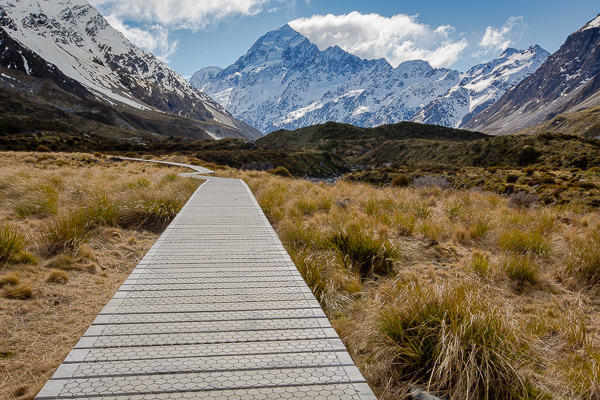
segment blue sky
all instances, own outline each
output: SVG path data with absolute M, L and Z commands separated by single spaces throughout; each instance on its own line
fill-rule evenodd
M 448 67 L 464 71 L 477 63 L 496 58 L 507 46 L 523 49 L 537 43 L 550 52 L 555 52 L 569 35 L 600 13 L 599 1 L 511 0 L 488 2 L 474 1 L 429 1 L 283 0 L 91 0 L 112 25 L 123 32 L 130 40 L 165 60 L 173 69 L 187 77 L 202 67 L 213 65 L 226 67 L 243 55 L 260 36 L 291 21 L 291 25 L 322 48 L 335 44 L 363 58 L 386 58 L 394 66 L 403 61 L 416 58 L 425 59 L 437 67 Z

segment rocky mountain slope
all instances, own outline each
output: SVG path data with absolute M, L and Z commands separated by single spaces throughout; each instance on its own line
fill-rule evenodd
M 496 134 L 507 134 L 550 121 L 558 115 L 578 112 L 600 106 L 600 15 L 599 15 L 575 33 L 571 34 L 557 52 L 551 55 L 543 65 L 533 74 L 508 91 L 492 106 L 471 119 L 464 127 Z M 556 120 L 555 124 L 561 124 L 563 120 Z M 591 123 L 588 127 L 593 127 L 598 124 Z M 580 134 L 586 134 L 584 129 Z
M 444 95 L 429 104 L 413 118 L 413 121 L 446 126 L 459 127 L 467 123 L 473 116 L 486 109 L 493 104 L 509 89 L 533 73 L 543 64 L 550 54 L 539 46 L 535 45 L 523 51 L 510 48 L 504 51 L 499 58 L 486 63 L 474 66 L 463 75 L 461 81 Z
M 161 128 L 161 119 L 176 120 L 181 129 L 178 135 L 209 138 L 232 137 L 242 137 L 254 139 L 260 135 L 258 131 L 235 118 L 211 98 L 197 90 L 183 78 L 153 56 L 136 47 L 117 31 L 85 0 L 27 1 L 11 0 L 0 5 L 0 85 L 8 90 L 14 89 L 32 93 L 38 100 L 54 106 L 53 99 L 46 96 L 39 90 L 41 86 L 51 86 L 62 91 L 61 101 L 74 96 L 92 107 L 109 107 L 113 116 L 113 125 L 127 128 L 138 129 L 138 125 L 144 125 L 147 131 L 161 134 L 173 134 L 171 130 Z M 128 114 L 136 123 L 130 124 L 116 118 Z M 69 105 L 75 107 L 76 103 L 70 100 Z M 58 110 L 65 105 L 56 104 Z
M 194 86 L 210 95 L 237 117 L 264 132 L 280 129 L 292 129 L 328 121 L 335 121 L 368 127 L 408 120 L 455 127 L 495 101 L 510 87 L 532 73 L 547 58 L 548 53 L 536 45 L 522 52 L 510 48 L 497 60 L 474 67 L 466 75 L 450 69 L 434 69 L 425 61 L 408 61 L 394 68 L 384 59 L 364 60 L 350 54 L 335 46 L 321 51 L 305 37 L 286 25 L 279 29 L 268 33 L 259 39 L 244 56 L 227 68 L 207 67 L 197 72 L 190 81 Z

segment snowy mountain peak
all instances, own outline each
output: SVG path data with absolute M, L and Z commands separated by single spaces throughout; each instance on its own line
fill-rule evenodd
M 243 126 L 217 103 L 196 89 L 183 78 L 153 56 L 136 47 L 119 32 L 111 27 L 95 8 L 84 0 L 12 0 L 0 4 L 0 26 L 15 40 L 57 68 L 68 77 L 80 83 L 102 100 L 112 104 L 121 104 L 144 111 L 167 112 L 201 121 L 217 121 L 226 130 L 238 131 Z
M 489 105 L 514 84 L 535 70 L 549 54 L 539 47 L 534 46 L 524 51 L 508 48 L 498 59 L 475 67 L 465 74 L 453 70 L 433 68 L 428 62 L 420 60 L 407 61 L 394 68 L 385 60 L 365 60 L 350 54 L 336 45 L 321 51 L 305 37 L 286 25 L 259 38 L 246 54 L 226 69 L 204 68 L 193 75 L 191 82 L 194 86 L 208 93 L 236 116 L 266 133 L 280 128 L 293 129 L 308 125 L 333 121 L 349 123 L 361 126 L 373 126 L 407 120 L 412 120 L 457 127 L 467 115 Z
M 584 27 L 583 27 L 578 31 L 582 31 L 590 29 L 600 28 L 600 14 L 598 14 L 596 18 L 587 23 Z
M 444 95 L 427 106 L 413 119 L 414 121 L 456 127 L 464 125 L 475 115 L 493 104 L 508 90 L 536 71 L 549 57 L 549 53 L 536 44 L 522 51 L 511 48 L 505 50 L 498 58 L 486 63 L 474 66 L 462 76 L 459 84 L 451 89 Z

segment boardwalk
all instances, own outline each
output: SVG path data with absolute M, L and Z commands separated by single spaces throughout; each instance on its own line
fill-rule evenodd
M 94 398 L 113 399 L 375 399 L 372 393 L 294 265 L 245 183 L 239 180 L 210 177 L 197 191 L 124 283 L 39 394 L 38 399 Z

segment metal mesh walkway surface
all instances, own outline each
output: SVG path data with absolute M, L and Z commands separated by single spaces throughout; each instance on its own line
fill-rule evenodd
M 131 274 L 38 395 L 38 399 L 98 398 L 115 400 L 126 399 L 371 399 L 375 398 L 273 230 L 246 184 L 240 180 L 206 177 L 207 181 L 200 187 Z

